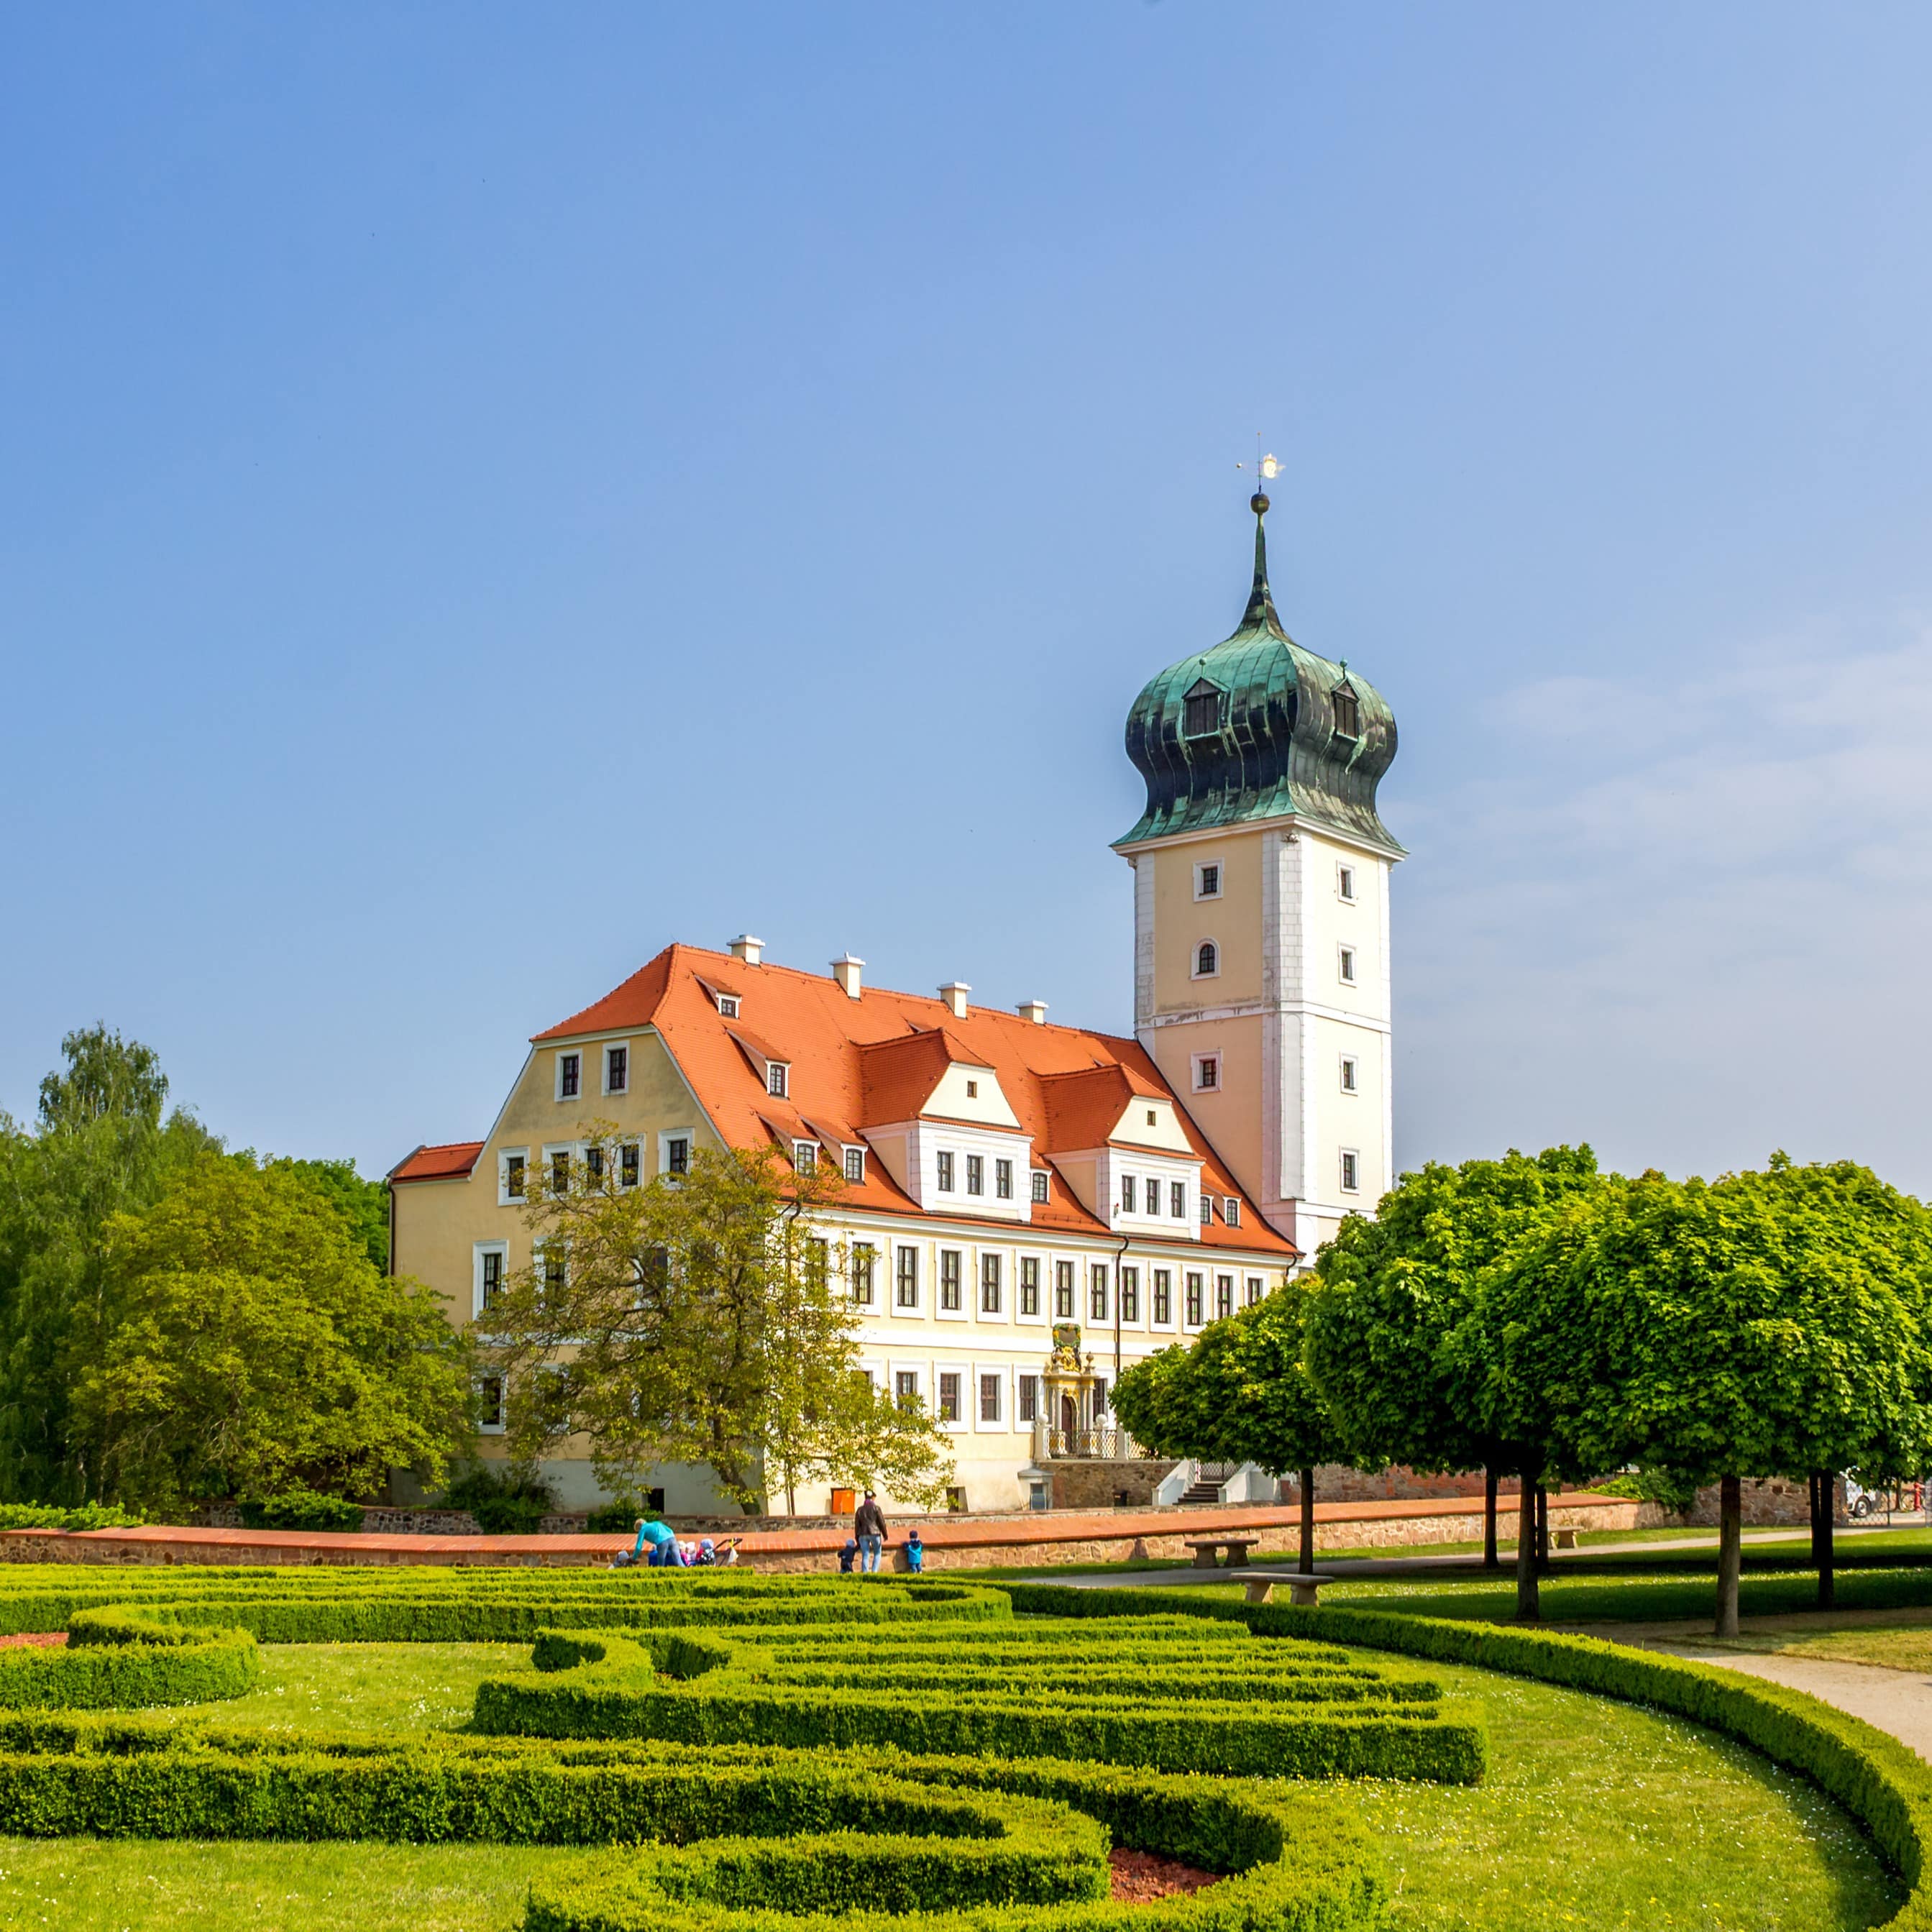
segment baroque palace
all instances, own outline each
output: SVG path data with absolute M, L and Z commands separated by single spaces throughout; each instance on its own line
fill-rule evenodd
M 922 996 L 866 986 L 860 959 L 841 958 L 823 975 L 770 963 L 748 934 L 719 952 L 674 944 L 603 998 L 536 1035 L 496 1120 L 483 1141 L 418 1148 L 392 1172 L 393 1264 L 440 1291 L 454 1322 L 484 1324 L 496 1287 L 528 1260 L 521 1199 L 532 1166 L 578 1158 L 590 1122 L 616 1122 L 620 1184 L 681 1171 L 695 1148 L 776 1144 L 794 1164 L 834 1162 L 848 1184 L 829 1234 L 848 1252 L 867 1370 L 881 1386 L 922 1397 L 951 1432 L 964 1506 L 1004 1510 L 1047 1501 L 1057 1462 L 1100 1462 L 1134 1453 L 1109 1418 L 1107 1392 L 1123 1369 L 1279 1286 L 1351 1212 L 1370 1212 L 1392 1180 L 1388 878 L 1402 852 L 1377 816 L 1376 790 L 1396 749 L 1392 712 L 1366 680 L 1290 639 L 1271 599 L 1265 562 L 1265 496 L 1256 495 L 1253 588 L 1234 634 L 1152 678 L 1129 713 L 1126 750 L 1146 782 L 1145 811 L 1114 848 L 1132 868 L 1135 898 L 1135 1035 L 1131 1040 L 1051 1023 L 1038 1000 L 1010 1013 L 974 1006 L 963 982 Z M 704 1469 L 672 1468 L 656 1477 L 674 1513 L 718 1508 Z M 586 1457 L 560 1456 L 543 1468 L 567 1508 L 602 1500 Z M 485 1388 L 486 1438 L 516 1393 Z

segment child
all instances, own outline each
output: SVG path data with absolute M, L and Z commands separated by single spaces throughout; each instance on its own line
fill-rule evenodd
M 914 1574 L 922 1574 L 925 1548 L 916 1526 L 910 1529 L 904 1546 L 908 1571 Z
M 842 1574 L 854 1574 L 855 1561 L 858 1553 L 858 1545 L 855 1538 L 848 1537 L 841 1549 L 839 1554 L 839 1569 Z

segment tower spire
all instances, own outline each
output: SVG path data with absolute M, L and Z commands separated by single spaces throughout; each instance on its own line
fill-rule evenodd
M 1258 488 L 1250 502 L 1256 518 L 1254 575 L 1250 595 L 1239 629 L 1265 628 L 1280 635 L 1282 628 L 1273 601 L 1268 576 L 1264 518 L 1270 506 L 1270 499 Z

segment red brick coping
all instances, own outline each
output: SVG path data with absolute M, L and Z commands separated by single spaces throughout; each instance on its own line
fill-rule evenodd
M 26 1529 L 0 1532 L 0 1561 L 116 1564 L 230 1564 L 602 1566 L 631 1539 L 619 1534 L 484 1535 L 344 1534 L 159 1526 L 72 1532 Z M 1027 1512 L 1014 1515 L 898 1519 L 890 1526 L 894 1554 L 915 1520 L 928 1550 L 928 1568 L 1120 1561 L 1135 1550 L 1156 1557 L 1186 1556 L 1187 1539 L 1232 1534 L 1256 1539 L 1259 1558 L 1293 1550 L 1299 1537 L 1299 1508 L 1294 1504 L 1136 1510 Z M 1317 1545 L 1400 1546 L 1480 1537 L 1480 1501 L 1454 1498 L 1316 1504 Z M 844 1528 L 748 1529 L 740 1536 L 740 1562 L 766 1571 L 836 1570 Z M 1584 1492 L 1552 1497 L 1550 1510 L 1570 1528 L 1630 1528 L 1639 1504 Z

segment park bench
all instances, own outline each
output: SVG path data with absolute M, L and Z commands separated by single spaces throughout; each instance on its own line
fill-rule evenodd
M 1249 1562 L 1248 1552 L 1257 1546 L 1259 1539 L 1228 1537 L 1184 1539 L 1193 1552 L 1192 1567 L 1209 1568 L 1221 1566 L 1216 1552 L 1226 1550 L 1226 1567 L 1246 1567 Z
M 1267 1604 L 1273 1600 L 1275 1581 L 1284 1581 L 1288 1586 L 1291 1604 L 1299 1606 L 1318 1607 L 1319 1587 L 1333 1580 L 1329 1575 L 1312 1573 L 1298 1573 L 1279 1579 L 1256 1578 L 1247 1580 L 1244 1586 L 1246 1600 L 1251 1604 Z
M 1558 1550 L 1573 1550 L 1576 1547 L 1577 1530 L 1573 1527 L 1558 1527 L 1552 1532 L 1554 1547 Z

